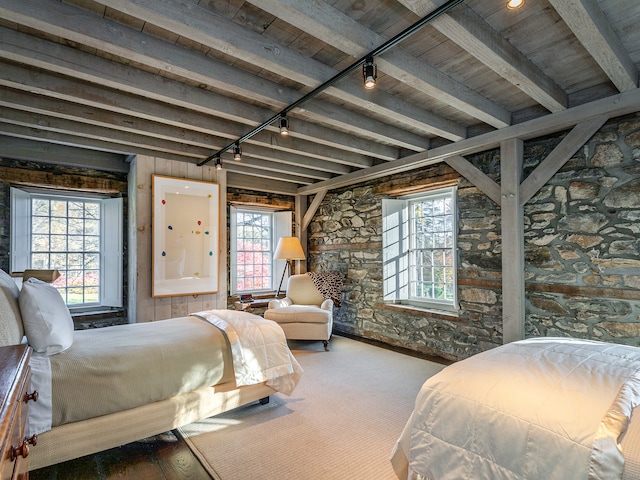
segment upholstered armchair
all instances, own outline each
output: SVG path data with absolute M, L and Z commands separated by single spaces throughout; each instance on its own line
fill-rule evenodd
M 321 340 L 325 348 L 328 352 L 328 341 L 332 335 L 333 313 L 334 304 L 332 299 L 325 299 L 315 285 L 312 278 L 306 274 L 300 274 L 289 277 L 285 298 L 272 300 L 264 314 L 264 318 L 277 322 L 282 328 L 287 339 L 298 340 Z

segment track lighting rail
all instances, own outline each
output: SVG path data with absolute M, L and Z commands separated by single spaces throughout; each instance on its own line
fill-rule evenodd
M 265 121 L 260 125 L 223 148 L 216 152 L 197 164 L 198 166 L 202 166 L 216 158 L 216 165 L 220 164 L 218 161 L 223 153 L 232 148 L 238 147 L 243 142 L 263 130 L 275 121 L 286 116 L 289 112 L 317 95 L 351 73 L 358 68 L 370 61 L 376 56 L 383 54 L 397 44 L 411 36 L 423 27 L 441 15 L 447 12 L 465 0 L 448 0 L 448 1 L 425 16 L 375 49 L 365 55 L 351 65 L 303 96 L 299 99 Z

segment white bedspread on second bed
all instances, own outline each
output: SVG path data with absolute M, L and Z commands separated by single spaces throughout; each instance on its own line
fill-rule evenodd
M 619 444 L 621 435 L 626 431 L 632 409 L 640 403 L 640 348 L 575 339 L 537 338 L 505 345 L 454 364 L 427 380 L 417 397 L 415 409 L 392 458 L 398 472 L 402 456 L 409 460 L 404 475 L 412 479 L 473 479 L 480 478 L 503 479 L 542 478 L 549 480 L 621 478 L 624 460 Z

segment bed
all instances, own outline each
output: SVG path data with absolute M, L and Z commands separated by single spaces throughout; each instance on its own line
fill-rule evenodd
M 425 382 L 416 398 L 415 407 L 391 454 L 391 461 L 398 478 L 417 480 L 476 479 L 640 479 L 640 410 L 634 415 L 634 410 L 640 403 L 640 348 L 596 341 L 562 338 L 533 338 L 501 346 L 448 366 Z
M 30 362 L 32 391 L 38 391 L 38 401 L 29 403 L 26 437 L 37 434 L 37 443 L 28 456 L 31 470 L 90 454 L 164 432 L 254 401 L 267 401 L 269 396 L 277 392 L 291 394 L 303 372 L 287 346 L 285 335 L 277 324 L 250 313 L 230 310 L 212 310 L 160 321 L 75 331 L 68 310 L 53 287 L 36 279 L 28 279 L 19 290 L 11 277 L 0 269 L 0 345 L 9 345 L 27 341 L 33 349 Z

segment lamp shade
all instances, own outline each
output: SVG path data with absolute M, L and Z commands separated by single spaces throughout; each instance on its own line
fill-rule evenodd
M 279 260 L 301 260 L 306 258 L 299 239 L 296 237 L 290 236 L 292 237 L 281 237 L 278 242 L 274 255 L 274 259 Z

